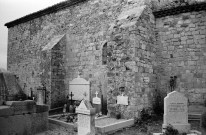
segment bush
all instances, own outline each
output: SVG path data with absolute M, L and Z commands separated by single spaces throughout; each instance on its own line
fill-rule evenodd
M 28 98 L 26 94 L 22 91 L 19 91 L 18 93 L 14 95 L 15 99 L 15 101 L 21 101 L 29 99 Z
M 140 112 L 140 117 L 135 120 L 135 122 L 137 125 L 141 125 L 142 123 L 146 123 L 144 124 L 148 123 L 149 119 L 150 121 L 152 117 L 152 109 L 150 108 L 143 108 Z
M 166 128 L 164 133 L 162 134 L 165 135 L 179 135 L 178 130 L 173 128 L 173 126 L 169 124 Z

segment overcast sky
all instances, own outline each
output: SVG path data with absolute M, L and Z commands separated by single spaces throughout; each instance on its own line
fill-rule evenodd
M 7 61 L 7 36 L 8 34 L 7 27 L 4 26 L 5 23 L 9 22 L 24 16 L 37 11 L 48 7 L 65 0 L 0 0 L 0 68 L 2 68 L 2 67 L 6 69 Z

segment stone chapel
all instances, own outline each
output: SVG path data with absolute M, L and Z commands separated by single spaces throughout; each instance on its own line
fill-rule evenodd
M 110 115 L 119 109 L 125 118 L 133 117 L 137 117 L 141 109 L 145 107 L 151 106 L 154 92 L 156 91 L 169 92 L 173 88 L 178 91 L 184 93 L 189 99 L 189 104 L 204 104 L 206 97 L 206 0 L 67 0 L 62 2 L 5 24 L 8 29 L 8 62 L 7 69 L 18 76 L 21 84 L 27 94 L 32 90 L 36 92 L 37 87 L 44 85 L 46 87 L 47 99 L 47 104 L 51 105 L 51 108 L 58 107 L 60 103 L 64 101 L 66 96 L 65 94 L 69 89 L 68 82 L 77 77 L 79 73 L 81 77 L 91 82 L 91 90 L 93 96 L 97 90 L 102 96 L 104 105 L 107 109 Z M 116 97 L 122 93 L 129 97 L 129 101 L 128 106 L 119 107 L 116 103 Z M 174 83 L 170 83 L 172 77 Z

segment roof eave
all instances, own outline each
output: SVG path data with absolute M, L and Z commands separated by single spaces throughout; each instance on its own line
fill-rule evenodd
M 77 4 L 83 2 L 87 0 L 68 0 L 63 2 L 62 2 L 47 8 L 33 13 L 20 18 L 13 21 L 9 22 L 4 25 L 5 26 L 8 28 L 12 27 L 19 24 L 24 23 L 28 21 L 32 20 L 36 18 L 38 18 L 45 15 L 56 12 L 63 9 Z
M 160 10 L 158 11 L 154 11 L 153 13 L 155 17 L 155 18 L 159 18 L 167 16 L 181 14 L 181 13 L 194 12 L 206 10 L 206 2 L 202 3 L 200 3 L 192 5 L 188 5 L 176 7 L 171 8 L 167 9 Z

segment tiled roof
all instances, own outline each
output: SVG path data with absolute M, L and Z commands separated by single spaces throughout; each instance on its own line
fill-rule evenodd
M 25 16 L 10 22 L 9 22 L 4 25 L 8 27 L 6 28 L 9 28 L 22 23 L 29 21 L 33 19 L 41 17 L 41 16 L 56 12 L 62 9 L 78 4 L 78 3 L 86 1 L 87 0 L 68 0 L 61 2 L 45 9 L 41 10 Z

